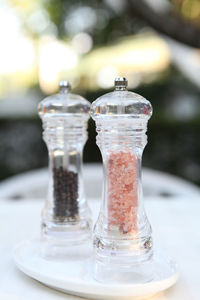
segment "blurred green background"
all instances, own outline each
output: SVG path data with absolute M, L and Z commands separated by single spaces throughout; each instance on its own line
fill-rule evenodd
M 129 82 L 129 89 L 141 94 L 152 102 L 154 111 L 153 116 L 149 123 L 148 138 L 148 144 L 144 153 L 143 165 L 152 168 L 178 175 L 200 185 L 200 141 L 199 137 L 200 125 L 200 0 L 176 0 L 172 1 L 162 0 L 110 0 L 94 1 L 44 0 L 0 0 L 0 118 L 0 179 L 29 170 L 46 166 L 48 162 L 46 147 L 42 140 L 42 126 L 37 114 L 37 105 L 44 97 L 57 91 L 59 79 L 69 79 L 75 92 L 81 94 L 91 102 L 101 95 L 112 90 L 114 77 L 121 75 L 127 77 Z M 89 162 L 101 161 L 101 155 L 95 143 L 95 125 L 90 119 L 89 126 L 89 138 L 84 151 L 84 161 Z

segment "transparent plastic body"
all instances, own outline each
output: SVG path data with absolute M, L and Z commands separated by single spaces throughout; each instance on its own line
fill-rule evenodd
M 79 244 L 87 240 L 91 235 L 91 219 L 90 212 L 84 194 L 84 189 L 82 177 L 82 153 L 84 145 L 87 139 L 87 122 L 89 117 L 88 112 L 91 105 L 85 99 L 79 96 L 69 93 L 68 88 L 58 94 L 47 98 L 42 101 L 39 106 L 39 113 L 43 123 L 43 137 L 48 149 L 49 157 L 49 185 L 48 196 L 42 214 L 41 230 L 42 232 L 42 239 L 45 245 L 44 250 L 45 254 L 52 256 L 65 253 L 64 248 L 70 246 Z
M 105 95 L 93 102 L 91 111 L 93 119 L 96 121 L 97 135 L 97 143 L 102 153 L 104 173 L 104 184 L 102 201 L 99 216 L 94 229 L 94 276 L 98 281 L 107 282 L 144 282 L 151 279 L 151 269 L 149 265 L 153 254 L 151 231 L 151 227 L 146 215 L 143 203 L 141 176 L 141 162 L 143 150 L 146 144 L 146 134 L 147 122 L 153 112 L 150 104 L 147 100 L 140 96 L 122 89 Z

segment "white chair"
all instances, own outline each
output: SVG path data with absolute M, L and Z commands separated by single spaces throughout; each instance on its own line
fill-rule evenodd
M 0 199 L 8 199 L 45 198 L 47 193 L 48 183 L 48 172 L 47 167 L 43 169 L 39 169 L 32 171 L 27 172 L 17 175 L 5 180 L 0 183 Z M 161 196 L 165 197 L 176 196 L 185 197 L 200 196 L 200 190 L 197 186 L 177 177 L 161 172 L 143 168 L 143 190 L 145 196 Z M 102 173 L 102 164 L 84 164 L 84 175 L 85 189 L 86 197 L 91 198 L 96 198 L 101 197 L 103 176 Z

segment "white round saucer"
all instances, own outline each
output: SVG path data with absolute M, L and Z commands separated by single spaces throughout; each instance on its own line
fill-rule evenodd
M 106 284 L 100 283 L 94 280 L 92 274 L 92 250 L 90 246 L 86 247 L 78 246 L 77 252 L 72 249 L 72 253 L 69 248 L 68 257 L 57 260 L 53 259 L 44 259 L 40 254 L 40 250 L 41 244 L 39 239 L 32 240 L 23 242 L 17 245 L 14 250 L 14 260 L 16 265 L 22 272 L 48 286 L 66 293 L 88 298 L 99 299 L 144 299 L 170 287 L 176 282 L 178 275 L 176 264 L 170 259 L 158 252 L 155 252 L 153 260 L 154 275 L 152 281 L 142 284 L 125 284 Z

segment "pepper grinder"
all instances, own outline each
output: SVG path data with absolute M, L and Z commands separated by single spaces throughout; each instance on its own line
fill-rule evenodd
M 97 139 L 97 144 L 102 154 L 104 174 L 103 194 L 100 211 L 94 230 L 94 236 L 93 240 L 94 250 L 94 276 L 96 280 L 103 282 L 115 282 L 138 283 L 150 280 L 151 274 L 151 270 L 150 265 L 153 253 L 151 231 L 151 227 L 146 215 L 143 204 L 143 200 L 141 178 L 141 161 L 143 150 L 147 142 L 147 138 L 145 133 L 147 129 L 147 123 L 152 114 L 152 108 L 150 102 L 141 96 L 135 93 L 127 91 L 127 78 L 119 77 L 115 79 L 115 91 L 102 96 L 92 103 L 91 110 L 91 116 L 96 121 Z
M 42 214 L 41 230 L 42 236 L 42 240 L 45 244 L 46 249 L 51 249 L 53 256 L 60 252 L 58 249 L 64 249 L 65 246 L 80 244 L 89 238 L 91 234 L 91 219 L 90 212 L 84 194 L 84 189 L 82 177 L 82 153 L 84 145 L 87 139 L 87 124 L 89 116 L 90 103 L 82 97 L 71 93 L 70 91 L 71 87 L 68 81 L 61 81 L 59 85 L 61 91 L 57 94 L 46 98 L 39 104 L 38 111 L 43 123 L 43 138 L 47 146 L 49 155 L 49 183 L 48 196 Z

